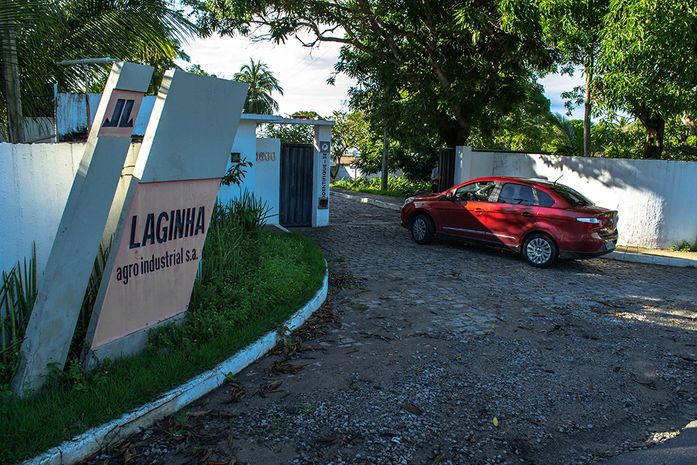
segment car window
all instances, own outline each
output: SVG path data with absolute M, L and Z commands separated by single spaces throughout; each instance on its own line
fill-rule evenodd
M 573 189 L 567 186 L 559 184 L 556 184 L 551 187 L 556 193 L 567 201 L 572 207 L 583 206 L 590 206 L 594 204 L 591 201 Z
M 538 189 L 534 189 L 538 200 L 538 205 L 544 207 L 550 207 L 554 205 L 555 203 L 554 199 L 548 194 Z
M 495 185 L 493 181 L 482 181 L 468 184 L 459 188 L 455 191 L 454 198 L 455 200 L 470 201 L 489 201 L 489 197 Z
M 503 185 L 497 202 L 510 204 L 531 206 L 535 203 L 531 186 L 518 184 L 507 183 Z

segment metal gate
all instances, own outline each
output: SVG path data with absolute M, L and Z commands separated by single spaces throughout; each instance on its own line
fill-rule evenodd
M 443 148 L 440 150 L 439 163 L 439 171 L 440 177 L 438 190 L 441 192 L 453 186 L 454 184 L 455 159 L 456 152 L 454 148 Z
M 280 173 L 281 182 L 280 189 L 280 223 L 284 226 L 311 226 L 312 222 L 313 180 L 313 167 L 314 149 L 312 145 L 298 144 L 282 144 L 281 148 Z

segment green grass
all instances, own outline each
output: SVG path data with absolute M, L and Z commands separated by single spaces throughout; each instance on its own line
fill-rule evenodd
M 333 182 L 331 186 L 353 191 L 382 195 L 403 199 L 416 193 L 431 192 L 431 184 L 426 181 L 412 181 L 402 177 L 391 177 L 388 178 L 388 190 L 381 190 L 381 182 L 380 178 L 374 178 L 369 180 L 364 178 L 339 180 Z
M 669 250 L 675 252 L 691 252 L 697 251 L 697 243 L 693 245 L 688 242 L 683 240 L 681 243 L 671 246 Z
M 38 454 L 88 429 L 120 416 L 217 364 L 270 330 L 277 328 L 305 302 L 313 296 L 321 285 L 325 267 L 320 249 L 311 240 L 295 234 L 285 235 L 264 231 L 249 232 L 237 243 L 228 259 L 236 262 L 229 272 L 206 276 L 206 254 L 223 240 L 231 240 L 226 234 L 215 234 L 213 224 L 204 251 L 204 277 L 197 286 L 184 324 L 155 330 L 152 348 L 143 354 L 113 363 L 95 372 L 84 374 L 79 370 L 69 370 L 55 379 L 38 396 L 27 400 L 7 398 L 0 401 L 0 464 L 14 463 Z

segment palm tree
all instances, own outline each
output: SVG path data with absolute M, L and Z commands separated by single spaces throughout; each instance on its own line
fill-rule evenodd
M 277 111 L 279 107 L 277 102 L 272 98 L 271 94 L 275 91 L 283 96 L 283 90 L 278 81 L 273 74 L 268 68 L 266 64 L 260 61 L 256 62 L 250 58 L 250 63 L 242 66 L 239 72 L 234 75 L 232 79 L 249 84 L 249 89 L 245 103 L 244 112 L 248 113 L 263 114 L 272 114 Z
M 57 83 L 62 91 L 82 91 L 92 83 L 103 82 L 110 69 L 109 65 L 85 67 L 65 67 L 57 64 L 62 61 L 84 58 L 109 57 L 117 59 L 171 67 L 174 59 L 182 56 L 180 43 L 196 33 L 198 29 L 179 11 L 172 8 L 170 0 L 0 0 L 0 77 L 3 81 L 0 114 L 13 112 L 18 108 L 33 116 L 52 115 L 52 84 Z M 12 76 L 19 76 L 19 82 L 15 81 Z

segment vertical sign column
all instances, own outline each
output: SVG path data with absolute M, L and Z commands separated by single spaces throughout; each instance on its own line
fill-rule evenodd
M 13 381 L 13 389 L 19 396 L 36 390 L 44 384 L 50 366 L 64 367 L 65 363 L 86 288 L 131 140 L 131 134 L 142 98 L 149 85 L 153 67 L 128 63 L 115 63 L 110 74 L 95 117 L 96 123 L 91 128 L 82 160 L 71 189 L 47 263 L 21 349 L 20 367 Z
M 145 134 L 114 240 L 115 251 L 109 256 L 88 331 L 84 359 L 85 365 L 91 366 L 106 358 L 116 359 L 143 350 L 147 341 L 147 331 L 153 327 L 181 316 L 187 309 L 221 179 L 225 172 L 228 157 L 236 134 L 247 89 L 246 85 L 231 81 L 194 75 L 177 70 L 166 74 Z
M 315 125 L 315 131 L 314 143 L 315 147 L 314 180 L 313 187 L 314 197 L 312 219 L 312 227 L 328 226 L 329 222 L 330 170 L 331 158 L 331 125 Z

